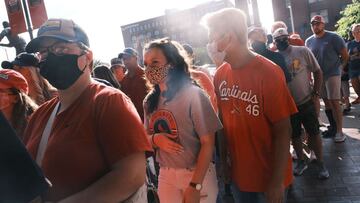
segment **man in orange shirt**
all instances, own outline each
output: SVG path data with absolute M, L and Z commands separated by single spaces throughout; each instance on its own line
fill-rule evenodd
M 144 122 L 143 101 L 147 93 L 146 81 L 144 77 L 144 70 L 138 63 L 138 54 L 136 50 L 132 48 L 125 48 L 122 53 L 118 54 L 118 58 L 122 59 L 127 70 L 127 72 L 125 76 L 121 82 L 121 90 L 131 99 L 135 106 L 135 107 L 141 118 Z
M 50 19 L 40 27 L 37 38 L 30 41 L 26 48 L 27 52 L 37 52 L 40 57 L 40 74 L 49 81 L 49 83 L 59 90 L 59 96 L 42 105 L 32 116 L 26 129 L 24 141 L 30 154 L 42 168 L 46 177 L 51 181 L 53 186 L 44 197 L 44 202 L 122 202 L 140 190 L 145 181 L 145 151 L 150 151 L 151 147 L 148 141 L 141 121 L 130 99 L 119 90 L 110 88 L 91 79 L 93 56 L 86 33 L 76 24 L 72 20 L 60 19 Z
M 225 61 L 218 69 L 214 78 L 214 83 L 220 114 L 224 127 L 224 136 L 227 142 L 226 146 L 229 151 L 231 163 L 231 179 L 233 183 L 233 192 L 236 202 L 264 203 L 269 202 L 284 202 L 286 197 L 286 188 L 292 183 L 292 169 L 289 151 L 291 132 L 290 115 L 297 111 L 293 100 L 287 88 L 284 75 L 279 67 L 265 58 L 250 51 L 247 45 L 247 26 L 245 14 L 240 9 L 229 8 L 205 15 L 203 22 L 208 29 L 209 42 L 208 47 L 209 53 L 217 55 L 212 57 L 221 58 Z M 222 162 L 225 163 L 225 153 L 222 153 Z

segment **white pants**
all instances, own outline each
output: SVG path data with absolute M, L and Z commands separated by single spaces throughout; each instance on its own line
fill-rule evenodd
M 183 199 L 183 194 L 188 186 L 192 178 L 194 171 L 189 169 L 178 169 L 163 167 L 161 167 L 159 177 L 158 179 L 159 183 L 158 192 L 161 203 L 182 203 Z M 202 185 L 203 187 L 200 193 L 200 198 L 201 196 L 200 203 L 215 203 L 217 198 L 218 190 L 216 174 L 215 168 L 214 164 L 211 163 L 203 181 Z

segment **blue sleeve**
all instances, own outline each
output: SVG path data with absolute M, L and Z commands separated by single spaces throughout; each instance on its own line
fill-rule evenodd
M 342 49 L 346 48 L 346 46 L 345 42 L 343 38 L 336 34 L 334 34 L 333 41 L 332 39 L 334 47 L 337 53 L 340 54 Z

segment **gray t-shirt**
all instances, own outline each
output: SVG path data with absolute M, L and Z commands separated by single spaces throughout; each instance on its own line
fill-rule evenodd
M 340 57 L 340 53 L 342 49 L 346 48 L 345 42 L 340 36 L 333 32 L 325 31 L 325 35 L 321 38 L 317 38 L 313 35 L 306 40 L 305 44 L 312 52 L 316 58 L 323 72 L 324 80 L 332 76 L 339 75 L 341 74 L 340 64 L 341 65 Z
M 162 167 L 181 168 L 195 168 L 201 145 L 200 140 L 200 136 L 209 135 L 213 135 L 218 130 L 222 128 L 222 125 L 215 112 L 205 92 L 197 86 L 189 84 L 184 87 L 178 92 L 176 94 L 172 100 L 164 104 L 164 99 L 160 99 L 157 110 L 148 115 L 145 109 L 144 124 L 149 134 L 164 132 L 169 134 L 169 138 L 180 144 L 184 147 L 184 152 L 180 154 L 170 154 L 160 149 L 157 150 L 157 160 Z
M 285 51 L 281 51 L 280 54 L 282 54 L 285 59 L 288 70 L 291 76 L 291 80 L 288 84 L 288 87 L 297 106 L 305 103 L 311 98 L 312 88 L 310 81 L 309 75 L 311 72 L 315 72 L 320 69 L 319 65 L 316 59 L 312 53 L 308 48 L 301 46 L 289 46 Z

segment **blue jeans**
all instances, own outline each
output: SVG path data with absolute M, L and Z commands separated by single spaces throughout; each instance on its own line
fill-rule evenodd
M 236 203 L 267 203 L 265 195 L 263 192 L 246 192 L 240 191 L 235 183 L 232 183 L 231 190 L 232 188 L 232 192 L 235 202 Z M 288 189 L 285 189 L 284 194 L 284 201 L 282 202 L 286 202 Z

